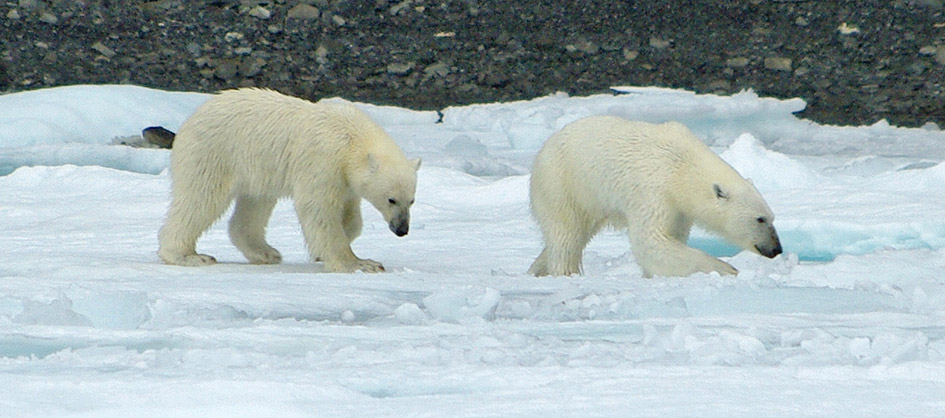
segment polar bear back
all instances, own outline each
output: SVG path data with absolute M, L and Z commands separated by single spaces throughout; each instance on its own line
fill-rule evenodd
M 350 160 L 375 150 L 381 155 L 406 158 L 400 149 L 383 131 L 378 125 L 352 104 L 343 100 L 327 99 L 315 103 L 263 89 L 240 89 L 222 92 L 202 105 L 195 114 L 184 123 L 176 136 L 172 156 L 172 173 L 191 167 L 206 167 L 208 163 L 227 175 L 233 175 L 239 189 L 252 194 L 288 195 L 293 185 L 302 182 L 311 182 L 312 178 L 294 178 L 318 173 L 324 176 L 346 176 Z M 186 160 L 214 158 L 196 165 Z
M 651 210 L 655 207 L 663 207 L 667 202 L 655 203 L 653 199 L 667 199 L 696 187 L 691 182 L 704 177 L 697 171 L 711 171 L 713 175 L 729 178 L 741 178 L 734 170 L 720 159 L 682 124 L 671 122 L 657 125 L 609 116 L 595 116 L 573 122 L 548 139 L 536 158 L 532 176 L 543 180 L 532 184 L 532 193 L 568 193 L 575 204 L 594 214 L 602 214 L 613 223 L 622 224 L 627 210 Z

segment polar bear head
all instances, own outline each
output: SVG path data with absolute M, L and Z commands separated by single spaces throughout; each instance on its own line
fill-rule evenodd
M 415 193 L 417 178 L 417 171 L 421 163 L 420 159 L 408 160 L 402 156 L 384 157 L 372 153 L 367 155 L 366 163 L 355 185 L 358 194 L 373 205 L 380 212 L 394 234 L 398 236 L 406 236 L 409 230 L 410 216 L 410 209 L 415 200 Z
M 778 235 L 773 225 L 774 215 L 760 194 L 751 182 L 736 175 L 735 178 L 729 177 L 729 181 L 712 182 L 710 198 L 713 202 L 705 213 L 701 223 L 720 234 L 726 239 L 744 249 L 750 250 L 767 257 L 772 258 L 783 252 Z

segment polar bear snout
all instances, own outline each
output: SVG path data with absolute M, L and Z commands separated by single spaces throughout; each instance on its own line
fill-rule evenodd
M 389 228 L 396 236 L 401 237 L 406 236 L 409 231 L 409 215 L 402 215 L 396 217 L 389 222 Z
M 397 225 L 393 224 L 390 224 L 390 228 L 393 233 L 399 237 L 402 237 L 407 235 L 409 231 L 409 225 L 405 224 Z
M 770 242 L 759 244 L 754 245 L 754 247 L 758 253 L 764 256 L 769 258 L 773 258 L 780 254 L 782 254 L 783 250 L 780 242 L 777 233 L 772 231 Z

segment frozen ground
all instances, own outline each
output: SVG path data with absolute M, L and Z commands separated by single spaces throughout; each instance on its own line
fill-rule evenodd
M 296 218 L 287 201 L 278 205 L 269 230 L 270 242 L 284 253 L 284 265 L 250 266 L 227 240 L 224 222 L 214 227 L 198 245 L 223 263 L 200 269 L 163 266 L 155 255 L 157 234 L 169 199 L 168 152 L 110 145 L 153 124 L 175 129 L 206 96 L 122 86 L 76 86 L 0 96 L 0 285 L 0 417 L 111 416 L 275 417 L 460 416 L 940 417 L 945 409 L 945 160 L 945 133 L 935 129 L 900 129 L 887 125 L 829 128 L 794 118 L 803 101 L 759 98 L 749 91 L 731 97 L 701 96 L 681 91 L 623 88 L 625 95 L 576 98 L 548 97 L 532 101 L 451 108 L 438 113 L 364 106 L 412 156 L 424 157 L 410 236 L 395 238 L 372 208 L 365 207 L 365 229 L 354 251 L 385 263 L 388 274 L 325 274 L 307 258 Z M 742 272 L 736 277 L 642 278 L 625 238 L 618 232 L 604 232 L 586 249 L 584 277 L 533 278 L 524 273 L 542 245 L 527 206 L 528 166 L 546 136 L 578 117 L 602 112 L 651 121 L 680 120 L 692 128 L 744 175 L 753 179 L 775 212 L 786 254 L 773 260 L 741 252 L 701 232 L 692 244 L 729 259 Z

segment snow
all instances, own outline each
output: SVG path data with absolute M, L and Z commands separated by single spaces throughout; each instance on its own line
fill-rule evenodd
M 283 265 L 249 266 L 226 237 L 225 221 L 211 228 L 198 245 L 222 263 L 208 268 L 169 267 L 158 262 L 156 236 L 169 200 L 168 151 L 111 145 L 156 124 L 174 130 L 208 96 L 127 86 L 72 86 L 0 96 L 0 291 L 0 416 L 56 417 L 559 416 L 847 417 L 940 416 L 945 406 L 945 133 L 934 128 L 904 129 L 882 123 L 857 127 L 823 126 L 794 117 L 804 101 L 762 98 L 749 91 L 726 97 L 663 89 L 619 87 L 620 94 L 574 97 L 560 94 L 528 101 L 452 107 L 437 113 L 362 104 L 411 156 L 423 157 L 410 236 L 398 238 L 390 234 L 377 212 L 365 205 L 365 229 L 354 245 L 356 253 L 384 262 L 388 274 L 328 274 L 309 259 L 290 203 L 280 202 L 270 223 L 269 240 L 285 256 Z M 741 271 L 736 277 L 700 274 L 686 278 L 642 278 L 624 234 L 608 230 L 593 240 L 585 253 L 585 276 L 535 278 L 524 273 L 541 248 L 540 235 L 529 215 L 527 189 L 530 161 L 545 138 L 571 120 L 602 113 L 652 121 L 678 120 L 688 125 L 731 165 L 753 180 L 772 207 L 786 253 L 772 260 L 741 251 L 699 230 L 691 244 L 725 258 Z

